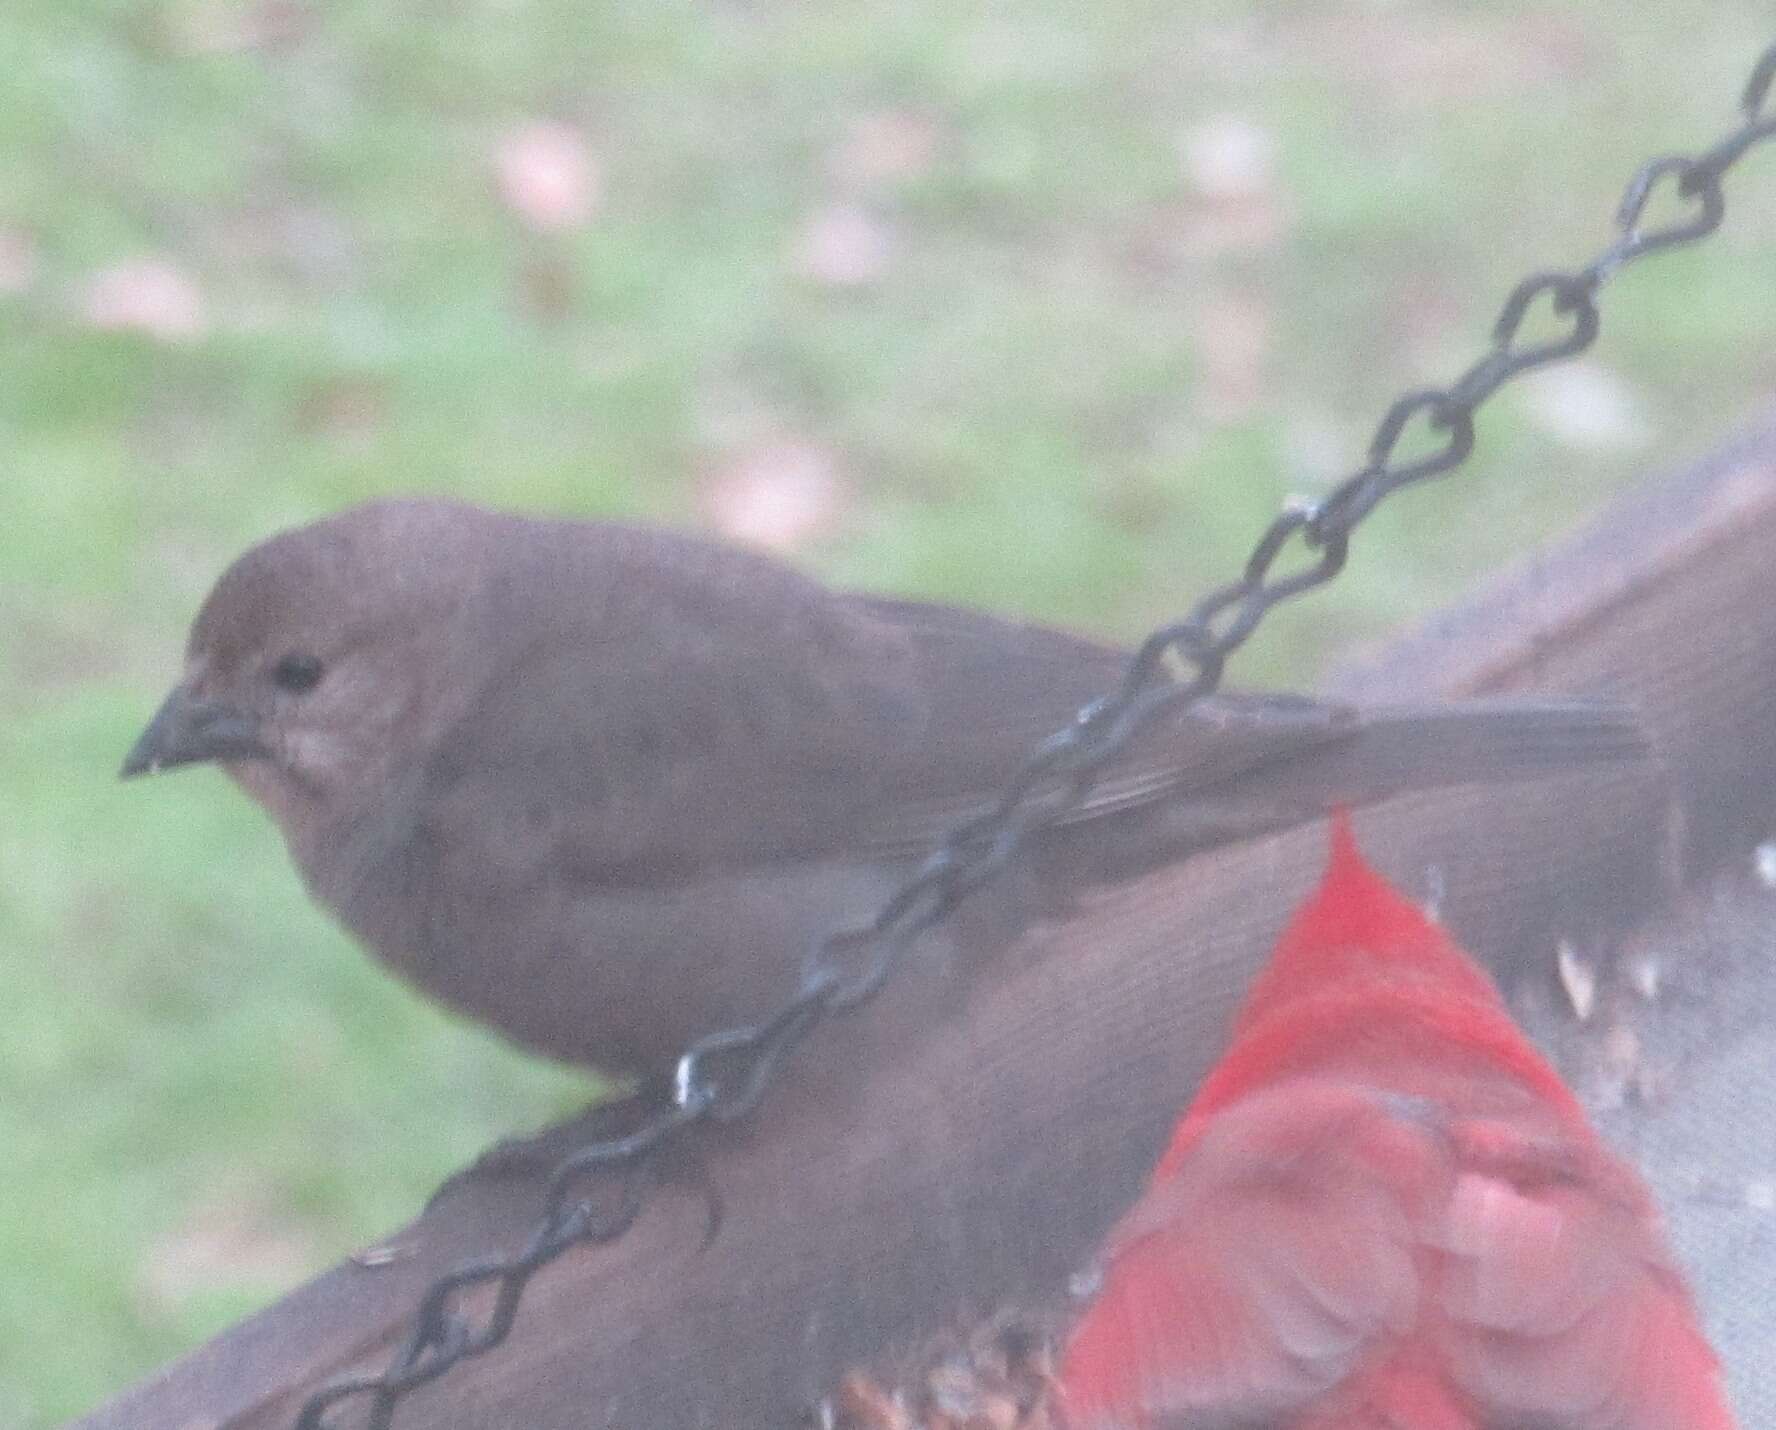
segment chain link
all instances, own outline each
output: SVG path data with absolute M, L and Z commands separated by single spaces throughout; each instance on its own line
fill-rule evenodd
M 1011 861 L 1026 838 L 1078 806 L 1101 768 L 1161 711 L 1190 705 L 1218 689 L 1227 658 L 1248 639 L 1273 607 L 1326 584 L 1344 568 L 1352 534 L 1378 505 L 1400 489 L 1445 475 L 1465 461 L 1475 445 L 1474 412 L 1503 385 L 1529 371 L 1567 359 L 1591 347 L 1600 329 L 1597 292 L 1626 265 L 1712 234 L 1725 215 L 1724 176 L 1749 150 L 1776 135 L 1776 117 L 1768 113 L 1776 68 L 1776 44 L 1758 58 L 1741 98 L 1742 124 L 1705 152 L 1654 158 L 1632 177 L 1616 212 L 1617 238 L 1583 269 L 1527 276 L 1507 297 L 1492 332 L 1492 348 L 1449 386 L 1407 392 L 1385 412 L 1369 445 L 1366 463 L 1315 504 L 1290 504 L 1265 529 L 1237 579 L 1208 593 L 1179 621 L 1152 633 L 1135 653 L 1117 690 L 1082 709 L 1071 724 L 1040 744 L 991 810 L 949 833 L 869 922 L 825 935 L 810 954 L 800 992 L 766 1023 L 718 1031 L 693 1042 L 677 1065 L 672 1095 L 626 1134 L 593 1143 L 564 1160 L 552 1173 L 543 1218 L 519 1254 L 462 1267 L 435 1281 L 420 1300 L 409 1335 L 385 1372 L 328 1386 L 304 1403 L 296 1430 L 328 1430 L 327 1411 L 343 1401 L 369 1396 L 368 1426 L 387 1430 L 404 1395 L 506 1339 L 530 1277 L 572 1247 L 620 1238 L 644 1210 L 647 1160 L 657 1148 L 701 1122 L 745 1118 L 770 1090 L 796 1047 L 820 1021 L 859 1013 L 888 982 L 911 944 Z M 496 1287 L 495 1306 L 477 1329 L 461 1308 L 471 1291 Z M 615 1202 L 602 1214 L 579 1189 L 593 1177 L 615 1182 Z M 1648 207 L 1663 190 L 1683 206 L 1679 217 L 1643 227 Z M 1555 336 L 1533 342 L 1522 337 L 1525 323 L 1540 308 L 1561 325 Z M 1396 461 L 1402 442 L 1413 432 L 1435 440 L 1427 453 Z M 839 959 L 861 953 L 861 967 L 847 970 Z

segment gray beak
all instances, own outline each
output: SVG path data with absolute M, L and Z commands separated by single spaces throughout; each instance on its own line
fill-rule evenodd
M 119 775 L 126 778 L 202 761 L 266 758 L 270 753 L 261 736 L 257 719 L 226 703 L 198 698 L 182 686 L 174 688 L 125 758 Z

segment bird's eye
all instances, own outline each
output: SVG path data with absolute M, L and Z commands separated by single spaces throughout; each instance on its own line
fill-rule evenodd
M 280 689 L 295 694 L 301 694 L 312 690 L 318 685 L 324 672 L 323 664 L 319 658 L 310 654 L 297 652 L 282 656 L 271 670 L 271 678 Z

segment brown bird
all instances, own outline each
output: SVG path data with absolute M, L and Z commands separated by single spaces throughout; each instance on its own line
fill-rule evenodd
M 236 560 L 201 607 L 188 640 L 186 672 L 125 760 L 125 775 L 215 760 L 272 814 L 312 895 L 393 968 L 438 999 L 553 1057 L 658 1076 L 694 1036 L 767 1015 L 796 990 L 812 939 L 832 926 L 869 916 L 941 833 L 989 805 L 1034 744 L 1119 681 L 1127 653 L 1074 635 L 959 609 L 834 591 L 765 556 L 649 529 L 513 515 L 432 499 L 371 503 L 271 538 Z M 1589 703 L 1490 702 L 1457 707 L 1361 710 L 1293 697 L 1223 694 L 1159 721 L 1110 765 L 1082 808 L 1036 838 L 1018 874 L 976 895 L 928 942 L 947 957 L 920 959 L 945 1008 L 954 1006 L 991 946 L 1079 890 L 1206 848 L 1419 787 L 1521 777 L 1645 751 L 1630 713 Z

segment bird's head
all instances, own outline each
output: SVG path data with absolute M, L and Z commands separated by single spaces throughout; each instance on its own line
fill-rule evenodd
M 416 748 L 449 648 L 456 619 L 475 588 L 484 512 L 441 502 L 399 501 L 370 504 L 278 535 L 247 551 L 227 569 L 200 608 L 188 638 L 184 673 L 124 760 L 124 777 L 204 762 L 218 762 L 283 822 L 308 807 L 336 807 L 387 775 L 403 749 Z

